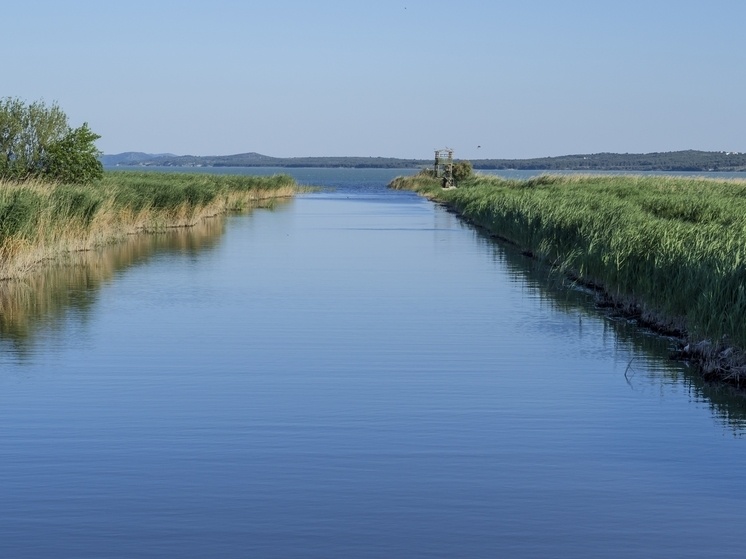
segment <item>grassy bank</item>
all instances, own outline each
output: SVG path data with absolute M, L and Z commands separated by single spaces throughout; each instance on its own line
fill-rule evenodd
M 391 187 L 416 191 L 448 205 L 468 219 L 562 269 L 584 283 L 600 287 L 606 295 L 606 302 L 666 331 L 679 331 L 688 342 L 682 353 L 699 360 L 706 375 L 721 378 L 741 386 L 746 385 L 746 265 L 746 181 L 722 181 L 698 178 L 637 176 L 542 176 L 526 180 L 511 180 L 478 175 L 453 190 L 442 190 L 436 181 L 425 176 L 401 177 L 392 182 Z
M 267 177 L 226 175 L 119 172 L 109 172 L 98 182 L 84 186 L 27 181 L 22 183 L 0 182 L 0 278 L 5 279 L 23 276 L 44 262 L 66 252 L 84 250 L 111 243 L 137 232 L 193 225 L 205 217 L 242 209 L 262 200 L 290 196 L 298 189 L 291 176 L 281 175 Z

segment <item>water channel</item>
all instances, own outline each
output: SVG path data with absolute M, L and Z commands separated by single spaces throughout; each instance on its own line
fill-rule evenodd
M 145 237 L 53 267 L 22 285 L 5 285 L 0 302 L 0 556 L 17 558 L 242 557 L 404 558 L 423 557 L 597 558 L 743 557 L 742 532 L 746 502 L 746 404 L 729 390 L 706 385 L 685 365 L 667 359 L 673 342 L 594 309 L 592 294 L 570 287 L 516 250 L 495 242 L 447 211 L 410 193 L 385 190 L 394 170 L 294 170 L 300 181 L 332 187 L 242 215 L 211 220 L 194 229 Z

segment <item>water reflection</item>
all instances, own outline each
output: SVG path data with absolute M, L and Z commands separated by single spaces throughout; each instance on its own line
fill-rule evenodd
M 515 247 L 491 237 L 482 230 L 472 227 L 476 241 L 487 248 L 496 264 L 507 270 L 513 282 L 521 284 L 527 295 L 538 300 L 552 308 L 577 317 L 577 321 L 567 321 L 558 326 L 566 330 L 569 324 L 576 324 L 578 338 L 582 338 L 584 322 L 603 320 L 603 344 L 599 351 L 626 352 L 627 366 L 623 372 L 625 379 L 631 390 L 647 390 L 651 388 L 662 391 L 679 390 L 683 387 L 688 393 L 692 402 L 704 404 L 710 409 L 717 421 L 739 436 L 746 432 L 746 398 L 743 393 L 729 387 L 706 382 L 695 368 L 670 359 L 677 341 L 640 328 L 632 321 L 605 313 L 596 307 L 593 293 L 570 283 L 562 276 L 548 267 L 524 255 Z M 438 227 L 456 227 L 458 218 L 446 212 L 440 212 Z
M 0 351 L 9 353 L 19 360 L 27 360 L 42 333 L 59 332 L 73 324 L 84 325 L 93 313 L 101 288 L 121 271 L 142 264 L 159 252 L 173 252 L 186 255 L 194 255 L 213 248 L 218 244 L 225 230 L 225 219 L 215 217 L 189 229 L 177 229 L 158 234 L 137 236 L 126 242 L 102 250 L 71 254 L 65 261 L 21 282 L 6 282 L 0 285 Z M 551 335 L 551 328 L 576 328 L 578 338 L 583 339 L 588 323 L 602 321 L 602 342 L 584 351 L 617 352 L 625 356 L 622 361 L 628 365 L 620 371 L 631 390 L 686 390 L 691 401 L 707 407 L 718 421 L 738 435 L 746 431 L 746 399 L 731 389 L 706 383 L 694 369 L 668 359 L 674 342 L 670 339 L 642 331 L 629 321 L 601 314 L 594 306 L 592 293 L 568 285 L 557 275 L 511 246 L 496 241 L 479 230 L 472 229 L 475 242 L 485 247 L 497 266 L 506 270 L 514 283 L 520 284 L 527 296 L 575 318 L 555 324 L 543 324 L 537 329 Z M 446 253 L 454 239 L 446 232 L 466 227 L 455 214 L 439 211 L 434 213 L 435 244 Z
M 134 236 L 128 241 L 94 251 L 79 252 L 67 255 L 64 260 L 21 281 L 4 282 L 0 287 L 0 349 L 11 351 L 21 359 L 30 352 L 35 342 L 35 335 L 43 330 L 52 332 L 63 328 L 67 320 L 72 318 L 81 323 L 85 323 L 95 304 L 101 287 L 122 270 L 144 263 L 156 253 L 166 251 L 192 255 L 211 248 L 217 244 L 225 229 L 225 218 L 218 217 L 205 220 L 192 228 L 178 228 L 155 234 L 146 234 Z

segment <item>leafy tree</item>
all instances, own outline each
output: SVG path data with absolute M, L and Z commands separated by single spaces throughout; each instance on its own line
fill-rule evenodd
M 47 106 L 42 100 L 27 105 L 18 98 L 0 98 L 0 178 L 19 180 L 39 178 L 77 183 L 89 182 L 103 176 L 103 169 L 97 158 L 99 153 L 93 142 L 100 137 L 89 129 L 87 123 L 74 130 L 69 126 L 67 117 L 57 104 Z
M 470 161 L 459 161 L 455 163 L 454 162 L 453 167 L 452 174 L 455 181 L 457 183 L 463 180 L 467 179 L 472 176 L 473 172 L 472 165 Z
M 68 131 L 62 139 L 53 143 L 47 148 L 46 157 L 44 164 L 45 172 L 49 177 L 62 182 L 75 183 L 88 183 L 103 177 L 103 167 L 98 158 L 99 152 L 93 143 L 101 137 L 91 131 L 86 122 L 81 127 Z

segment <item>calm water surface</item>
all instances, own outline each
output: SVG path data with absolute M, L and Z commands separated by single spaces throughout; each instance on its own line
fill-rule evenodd
M 589 294 L 566 288 L 518 253 L 489 240 L 442 209 L 407 192 L 388 192 L 383 186 L 397 171 L 295 170 L 298 180 L 335 187 L 246 215 L 211 221 L 191 231 L 147 237 L 48 271 L 24 286 L 5 286 L 0 302 L 0 557 L 278 557 L 536 557 L 742 557 L 746 498 L 746 412 L 742 399 L 703 384 L 684 366 L 666 359 L 672 342 L 595 311 Z

